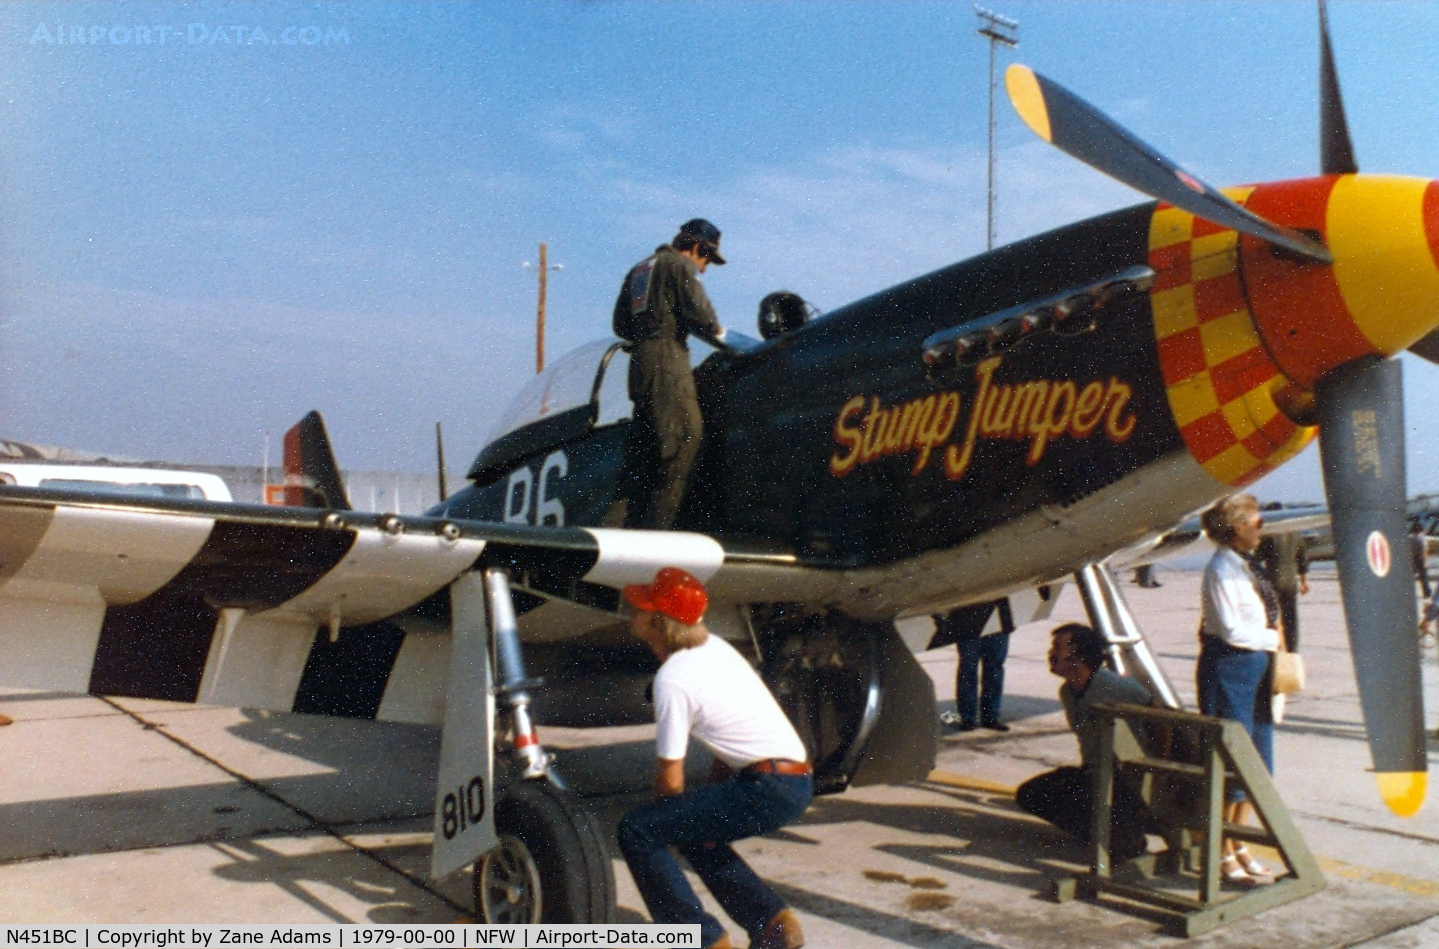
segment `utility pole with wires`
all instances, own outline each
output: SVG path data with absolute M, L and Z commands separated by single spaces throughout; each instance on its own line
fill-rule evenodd
M 1018 22 L 976 5 L 973 9 L 982 23 L 976 32 L 989 40 L 988 152 L 987 203 L 987 250 L 993 250 L 995 234 L 994 222 L 995 170 L 994 142 L 995 138 L 995 120 L 994 116 L 996 45 L 1001 44 L 1014 49 L 1018 44 Z
M 542 241 L 539 245 L 538 260 L 538 294 L 536 356 L 536 374 L 542 373 L 544 366 L 544 354 L 547 277 L 548 270 L 563 270 L 563 264 L 547 265 L 547 245 Z M 527 260 L 522 266 L 529 269 L 532 265 Z

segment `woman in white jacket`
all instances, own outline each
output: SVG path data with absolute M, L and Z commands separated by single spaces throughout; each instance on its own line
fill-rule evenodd
M 1202 590 L 1201 646 L 1196 675 L 1201 713 L 1241 722 L 1271 774 L 1273 770 L 1273 728 L 1270 691 L 1272 656 L 1280 641 L 1278 600 L 1248 559 L 1258 546 L 1263 521 L 1255 497 L 1241 493 L 1222 500 L 1202 515 L 1205 532 L 1218 546 L 1205 571 Z M 1272 882 L 1272 876 L 1242 845 L 1227 837 L 1223 843 L 1223 874 L 1226 881 L 1240 886 Z M 1233 789 L 1227 797 L 1224 815 L 1226 822 L 1243 824 L 1252 810 L 1241 789 Z

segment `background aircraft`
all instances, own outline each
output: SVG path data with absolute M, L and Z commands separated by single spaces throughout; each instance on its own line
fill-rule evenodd
M 1020 114 L 1042 137 L 1161 199 L 1064 227 L 920 277 L 768 338 L 713 355 L 698 371 L 708 435 L 678 532 L 637 532 L 602 526 L 611 515 L 627 409 L 608 400 L 623 358 L 610 340 L 554 364 L 516 399 L 503 433 L 476 458 L 469 485 L 425 518 L 349 511 L 317 461 L 307 464 L 328 506 L 278 509 L 202 502 L 121 502 L 88 494 L 0 488 L 0 660 L 14 684 L 446 724 L 436 816 L 438 850 L 473 823 L 498 820 L 500 834 L 478 850 L 477 895 L 488 912 L 524 917 L 537 902 L 490 900 L 492 876 L 528 866 L 547 919 L 603 918 L 613 900 L 602 848 L 582 813 L 543 780 L 548 767 L 530 715 L 600 724 L 642 717 L 647 659 L 623 638 L 615 590 L 666 565 L 684 566 L 710 583 L 713 628 L 748 647 L 813 748 L 822 787 L 922 776 L 934 755 L 933 691 L 893 620 L 1030 591 L 1041 612 L 1047 585 L 1073 574 L 1102 629 L 1118 630 L 1129 619 L 1100 562 L 1290 459 L 1319 432 L 1360 688 L 1381 792 L 1395 810 L 1411 813 L 1423 801 L 1425 764 L 1413 597 L 1402 569 L 1404 473 L 1397 354 L 1439 328 L 1439 184 L 1356 174 L 1325 37 L 1321 177 L 1215 192 L 1048 79 L 1012 69 L 1009 88 Z M 497 801 L 486 761 L 450 782 L 459 744 L 489 748 L 481 626 L 493 637 L 509 772 Z M 1162 673 L 1131 651 L 1139 672 L 1162 686 Z M 529 671 L 546 672 L 546 689 L 534 691 Z

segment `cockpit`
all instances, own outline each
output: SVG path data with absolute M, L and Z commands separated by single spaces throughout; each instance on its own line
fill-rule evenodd
M 632 407 L 627 392 L 628 354 L 621 340 L 605 339 L 582 345 L 551 364 L 524 387 L 506 409 L 467 476 L 481 484 L 518 461 L 549 446 L 579 438 L 600 425 L 612 424 L 630 418 Z
M 625 421 L 633 414 L 627 388 L 629 357 L 626 342 L 612 338 L 590 342 L 570 351 L 531 380 L 510 403 L 466 476 L 482 485 L 526 458 L 584 436 L 597 429 Z M 759 307 L 758 327 L 764 342 L 729 329 L 723 350 L 714 351 L 701 342 L 691 347 L 691 362 L 697 366 L 716 360 L 727 364 L 765 350 L 779 338 L 803 326 L 817 311 L 797 294 L 781 291 L 767 295 Z M 703 388 L 704 371 L 697 371 L 697 383 Z

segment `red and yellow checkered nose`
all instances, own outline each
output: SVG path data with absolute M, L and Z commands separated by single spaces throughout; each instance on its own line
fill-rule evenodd
M 1276 255 L 1268 245 L 1246 237 L 1242 241 L 1242 269 L 1254 321 L 1277 365 L 1289 378 L 1307 388 L 1332 369 L 1365 355 L 1394 356 L 1439 326 L 1439 183 L 1415 178 L 1351 175 L 1259 186 L 1248 199 L 1247 208 L 1264 218 L 1319 233 L 1335 259 L 1332 267 L 1299 262 Z
M 1313 439 L 1316 429 L 1292 421 L 1304 417 L 1314 382 L 1333 369 L 1366 355 L 1394 356 L 1439 326 L 1439 183 L 1420 179 L 1374 176 L 1339 176 L 1277 183 L 1225 191 L 1230 198 L 1270 221 L 1318 234 L 1334 256 L 1332 266 L 1298 259 L 1261 241 L 1212 224 L 1171 206 L 1159 204 L 1150 223 L 1149 260 L 1157 275 L 1151 294 L 1158 353 L 1172 415 L 1192 456 L 1218 481 L 1236 487 L 1248 484 L 1293 456 Z
M 1239 234 L 1161 202 L 1151 219 L 1148 260 L 1157 277 L 1150 292 L 1158 356 L 1171 414 L 1191 455 L 1215 480 L 1235 488 L 1247 485 L 1295 455 L 1313 439 L 1316 429 L 1295 424 L 1293 407 L 1305 394 L 1279 370 L 1259 334 L 1247 300 L 1239 263 Z M 1242 204 L 1253 189 L 1226 191 L 1231 199 Z

